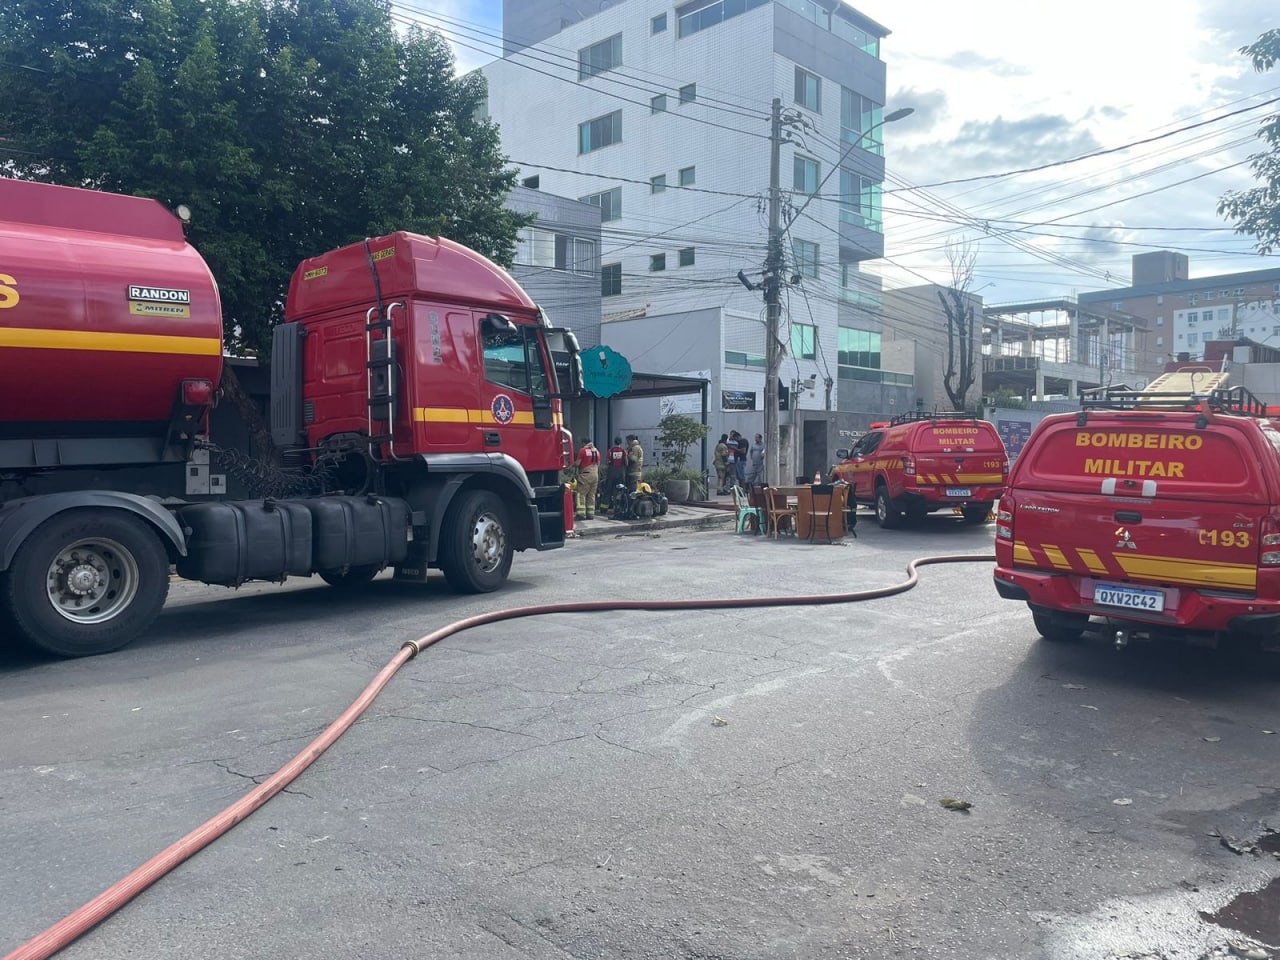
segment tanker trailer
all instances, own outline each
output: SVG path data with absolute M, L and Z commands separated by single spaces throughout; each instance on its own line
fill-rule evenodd
M 209 455 L 220 451 L 207 429 L 223 367 L 222 323 L 216 282 L 175 216 L 153 200 L 0 178 L 0 633 L 61 657 L 102 653 L 121 647 L 150 627 L 165 602 L 171 575 L 228 587 L 316 574 L 342 589 L 360 588 L 389 566 L 399 579 L 422 581 L 437 567 L 460 592 L 494 591 L 507 579 L 514 551 L 557 548 L 565 542 L 564 498 L 559 476 L 572 451 L 560 404 L 581 391 L 581 366 L 573 334 L 554 327 L 510 276 L 476 252 L 447 240 L 397 232 L 309 258 L 294 271 L 284 323 L 274 329 L 271 431 L 306 488 L 253 499 L 230 500 L 209 475 Z

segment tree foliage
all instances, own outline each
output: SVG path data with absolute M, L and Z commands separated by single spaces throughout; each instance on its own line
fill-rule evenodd
M 965 411 L 968 392 L 976 378 L 977 347 L 981 333 L 981 319 L 975 317 L 974 300 L 970 293 L 976 261 L 976 252 L 967 243 L 947 245 L 946 254 L 951 269 L 952 281 L 949 287 L 937 291 L 947 322 L 947 351 L 943 385 L 954 411 Z
M 152 197 L 170 206 L 183 202 L 194 211 L 188 237 L 206 258 L 219 282 L 229 346 L 265 350 L 271 324 L 281 318 L 290 273 L 301 259 L 362 238 L 402 229 L 454 239 L 509 264 L 522 218 L 501 206 L 515 173 L 504 173 L 496 126 L 476 114 L 487 93 L 479 73 L 456 77 L 450 48 L 436 33 L 394 30 L 388 0 L 8 0 L 0 6 L 0 171 L 15 176 Z
M 1275 113 L 1262 122 L 1257 135 L 1267 147 L 1250 158 L 1253 172 L 1262 185 L 1245 191 L 1233 191 L 1224 195 L 1218 206 L 1218 213 L 1236 221 L 1236 232 L 1253 236 L 1256 240 L 1259 253 L 1268 254 L 1280 248 L 1280 113 Z M 1252 44 L 1242 48 L 1239 52 L 1251 58 L 1255 70 L 1262 72 L 1272 69 L 1280 60 L 1280 28 L 1266 31 Z

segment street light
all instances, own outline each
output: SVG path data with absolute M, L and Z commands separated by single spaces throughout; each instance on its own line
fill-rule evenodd
M 774 98 L 771 116 L 771 154 L 769 220 L 769 242 L 763 283 L 766 312 L 766 363 L 765 396 L 766 476 L 768 484 L 775 487 L 780 481 L 780 439 L 778 381 L 782 357 L 782 344 L 779 338 L 781 307 L 781 286 L 783 279 L 783 237 L 790 227 L 781 227 L 781 191 L 779 181 L 779 157 L 782 138 L 781 99 Z M 914 112 L 914 108 L 904 107 L 892 111 L 860 133 L 842 154 L 815 189 L 790 219 L 794 223 L 853 151 L 875 130 L 884 125 L 905 118 Z

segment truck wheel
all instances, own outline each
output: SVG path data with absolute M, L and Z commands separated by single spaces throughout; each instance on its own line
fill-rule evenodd
M 887 529 L 896 529 L 902 525 L 902 512 L 889 495 L 886 486 L 880 485 L 876 489 L 875 508 L 877 520 L 881 527 Z
M 987 523 L 991 512 L 991 505 L 987 504 L 962 506 L 963 521 L 967 524 L 972 525 L 979 525 Z
M 21 545 L 4 580 L 2 601 L 21 638 L 35 648 L 58 656 L 73 657 L 106 653 L 125 646 L 151 624 L 163 605 L 169 589 L 169 563 L 166 551 L 156 534 L 145 522 L 126 513 L 73 510 L 57 514 L 39 526 Z
M 1088 623 L 1088 616 L 1076 614 L 1052 614 L 1033 609 L 1032 614 L 1035 627 L 1043 638 L 1050 641 L 1065 643 L 1079 641 Z
M 319 575 L 324 582 L 330 586 L 344 590 L 357 590 L 367 585 L 384 569 L 383 565 L 375 564 L 349 567 L 345 572 L 338 570 L 320 571 Z
M 447 579 L 454 590 L 464 593 L 490 592 L 500 587 L 507 577 L 512 563 L 513 550 L 508 533 L 505 506 L 494 493 L 482 490 L 471 490 L 460 494 L 457 501 L 450 507 L 443 526 L 440 548 L 440 564 Z

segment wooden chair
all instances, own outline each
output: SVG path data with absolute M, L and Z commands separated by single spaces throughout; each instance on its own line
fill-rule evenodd
M 736 514 L 736 533 L 748 532 L 748 527 L 753 528 L 749 531 L 758 534 L 765 530 L 766 518 L 765 512 L 761 508 L 754 506 L 749 502 L 746 494 L 735 484 L 730 487 L 734 501 Z
M 821 538 L 829 543 L 844 536 L 844 515 L 843 508 L 839 503 L 840 498 L 833 484 L 815 484 L 801 492 L 800 503 L 801 516 L 799 525 L 806 539 L 811 543 Z
M 796 533 L 796 509 L 789 504 L 786 494 L 779 492 L 772 488 L 766 487 L 762 489 L 766 498 L 766 505 L 769 528 L 777 541 L 781 527 L 784 523 L 788 524 L 792 533 Z

